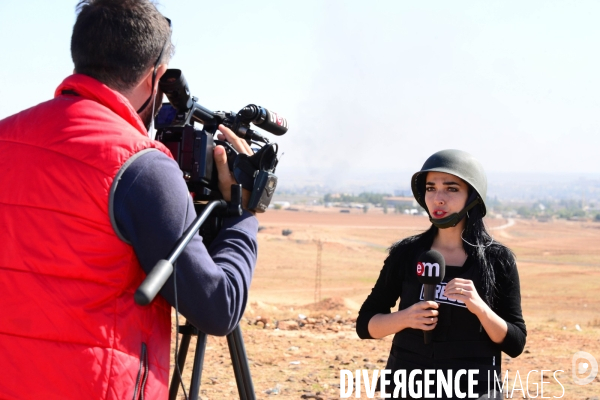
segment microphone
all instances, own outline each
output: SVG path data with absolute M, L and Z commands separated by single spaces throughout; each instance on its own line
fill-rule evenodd
M 288 129 L 288 125 L 287 120 L 280 115 L 265 108 L 252 104 L 250 104 L 238 112 L 243 120 L 250 122 L 264 130 L 278 136 L 280 136 L 286 133 Z
M 445 275 L 445 260 L 441 253 L 434 250 L 430 250 L 420 255 L 416 268 L 417 278 L 423 285 L 424 297 L 424 301 L 435 301 L 435 296 L 436 286 L 441 283 Z M 432 331 L 424 331 L 424 344 L 431 344 L 432 335 Z

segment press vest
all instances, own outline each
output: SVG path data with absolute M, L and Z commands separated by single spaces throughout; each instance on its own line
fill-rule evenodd
M 169 151 L 160 143 L 149 139 L 141 120 L 126 98 L 88 76 L 74 75 L 66 78 L 56 91 L 54 99 L 0 121 L 0 372 L 0 397 L 11 399 L 111 399 L 167 399 L 170 344 L 170 305 L 159 297 L 148 307 L 137 306 L 132 294 L 145 277 L 132 247 L 118 238 L 111 224 L 108 209 L 109 192 L 115 176 L 123 164 L 133 155 L 145 149 L 154 148 L 170 156 Z
M 448 277 L 449 267 L 446 267 L 447 274 L 442 283 L 437 289 L 439 308 L 438 323 L 432 333 L 432 344 L 424 345 L 423 331 L 409 328 L 403 330 L 395 334 L 393 341 L 394 345 L 429 358 L 442 359 L 473 357 L 498 357 L 499 361 L 500 352 L 497 346 L 491 340 L 484 329 L 482 329 L 479 319 L 460 302 L 454 302 L 444 297 L 443 292 L 446 283 L 453 279 Z M 423 286 L 417 279 L 416 269 L 409 266 L 417 266 L 419 252 L 411 252 L 410 256 L 406 258 L 398 257 L 403 266 L 405 273 L 402 283 L 402 294 L 399 309 L 403 310 L 422 300 L 422 290 Z M 476 288 L 480 287 L 479 268 L 473 260 L 467 259 L 465 265 L 460 267 L 457 277 L 472 280 Z

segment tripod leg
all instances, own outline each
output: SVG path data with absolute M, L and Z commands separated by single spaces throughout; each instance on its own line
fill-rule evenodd
M 256 400 L 252 379 L 250 373 L 247 357 L 240 326 L 238 325 L 227 337 L 230 353 L 239 394 L 241 400 Z
M 234 372 L 240 400 L 248 400 L 246 394 L 245 383 L 242 376 L 240 362 L 235 341 L 233 337 L 233 332 L 227 335 L 227 339 L 232 365 Z
M 236 346 L 244 380 L 248 400 L 256 400 L 255 390 L 253 384 L 252 378 L 250 372 L 248 360 L 246 351 L 240 326 L 238 325 L 234 332 L 234 338 L 236 342 Z
M 199 331 L 197 341 L 194 361 L 191 381 L 190 386 L 190 393 L 189 400 L 197 400 L 199 397 L 200 386 L 205 352 L 205 349 L 207 341 L 207 337 L 206 333 Z
M 183 334 L 182 336 L 181 343 L 179 349 L 178 359 L 177 361 L 179 368 L 179 372 L 183 373 L 184 366 L 191 338 L 191 334 Z M 171 384 L 169 390 L 169 400 L 176 400 L 179 387 L 181 382 L 180 377 L 175 368 L 172 377 Z

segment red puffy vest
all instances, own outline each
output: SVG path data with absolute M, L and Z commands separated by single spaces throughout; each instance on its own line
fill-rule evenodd
M 142 392 L 146 399 L 167 398 L 170 348 L 170 305 L 159 296 L 149 307 L 138 306 L 133 299 L 134 292 L 145 276 L 132 247 L 119 239 L 111 226 L 108 210 L 109 191 L 114 178 L 120 168 L 133 154 L 148 148 L 156 148 L 170 156 L 169 151 L 160 143 L 149 139 L 141 120 L 126 98 L 85 74 L 69 76 L 58 88 L 54 99 L 0 121 L 0 399 L 138 399 Z

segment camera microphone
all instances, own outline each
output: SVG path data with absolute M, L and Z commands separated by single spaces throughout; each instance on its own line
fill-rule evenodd
M 430 250 L 420 255 L 416 268 L 417 278 L 423 285 L 424 299 L 426 301 L 435 301 L 435 296 L 436 286 L 441 283 L 445 275 L 445 260 L 441 253 L 434 250 Z M 432 331 L 424 331 L 424 343 L 427 344 L 431 343 L 432 335 Z
M 275 135 L 280 136 L 286 133 L 288 129 L 287 120 L 276 113 L 268 110 L 266 108 L 252 104 L 250 104 L 239 111 L 239 116 L 245 121 L 249 122 L 266 131 Z

